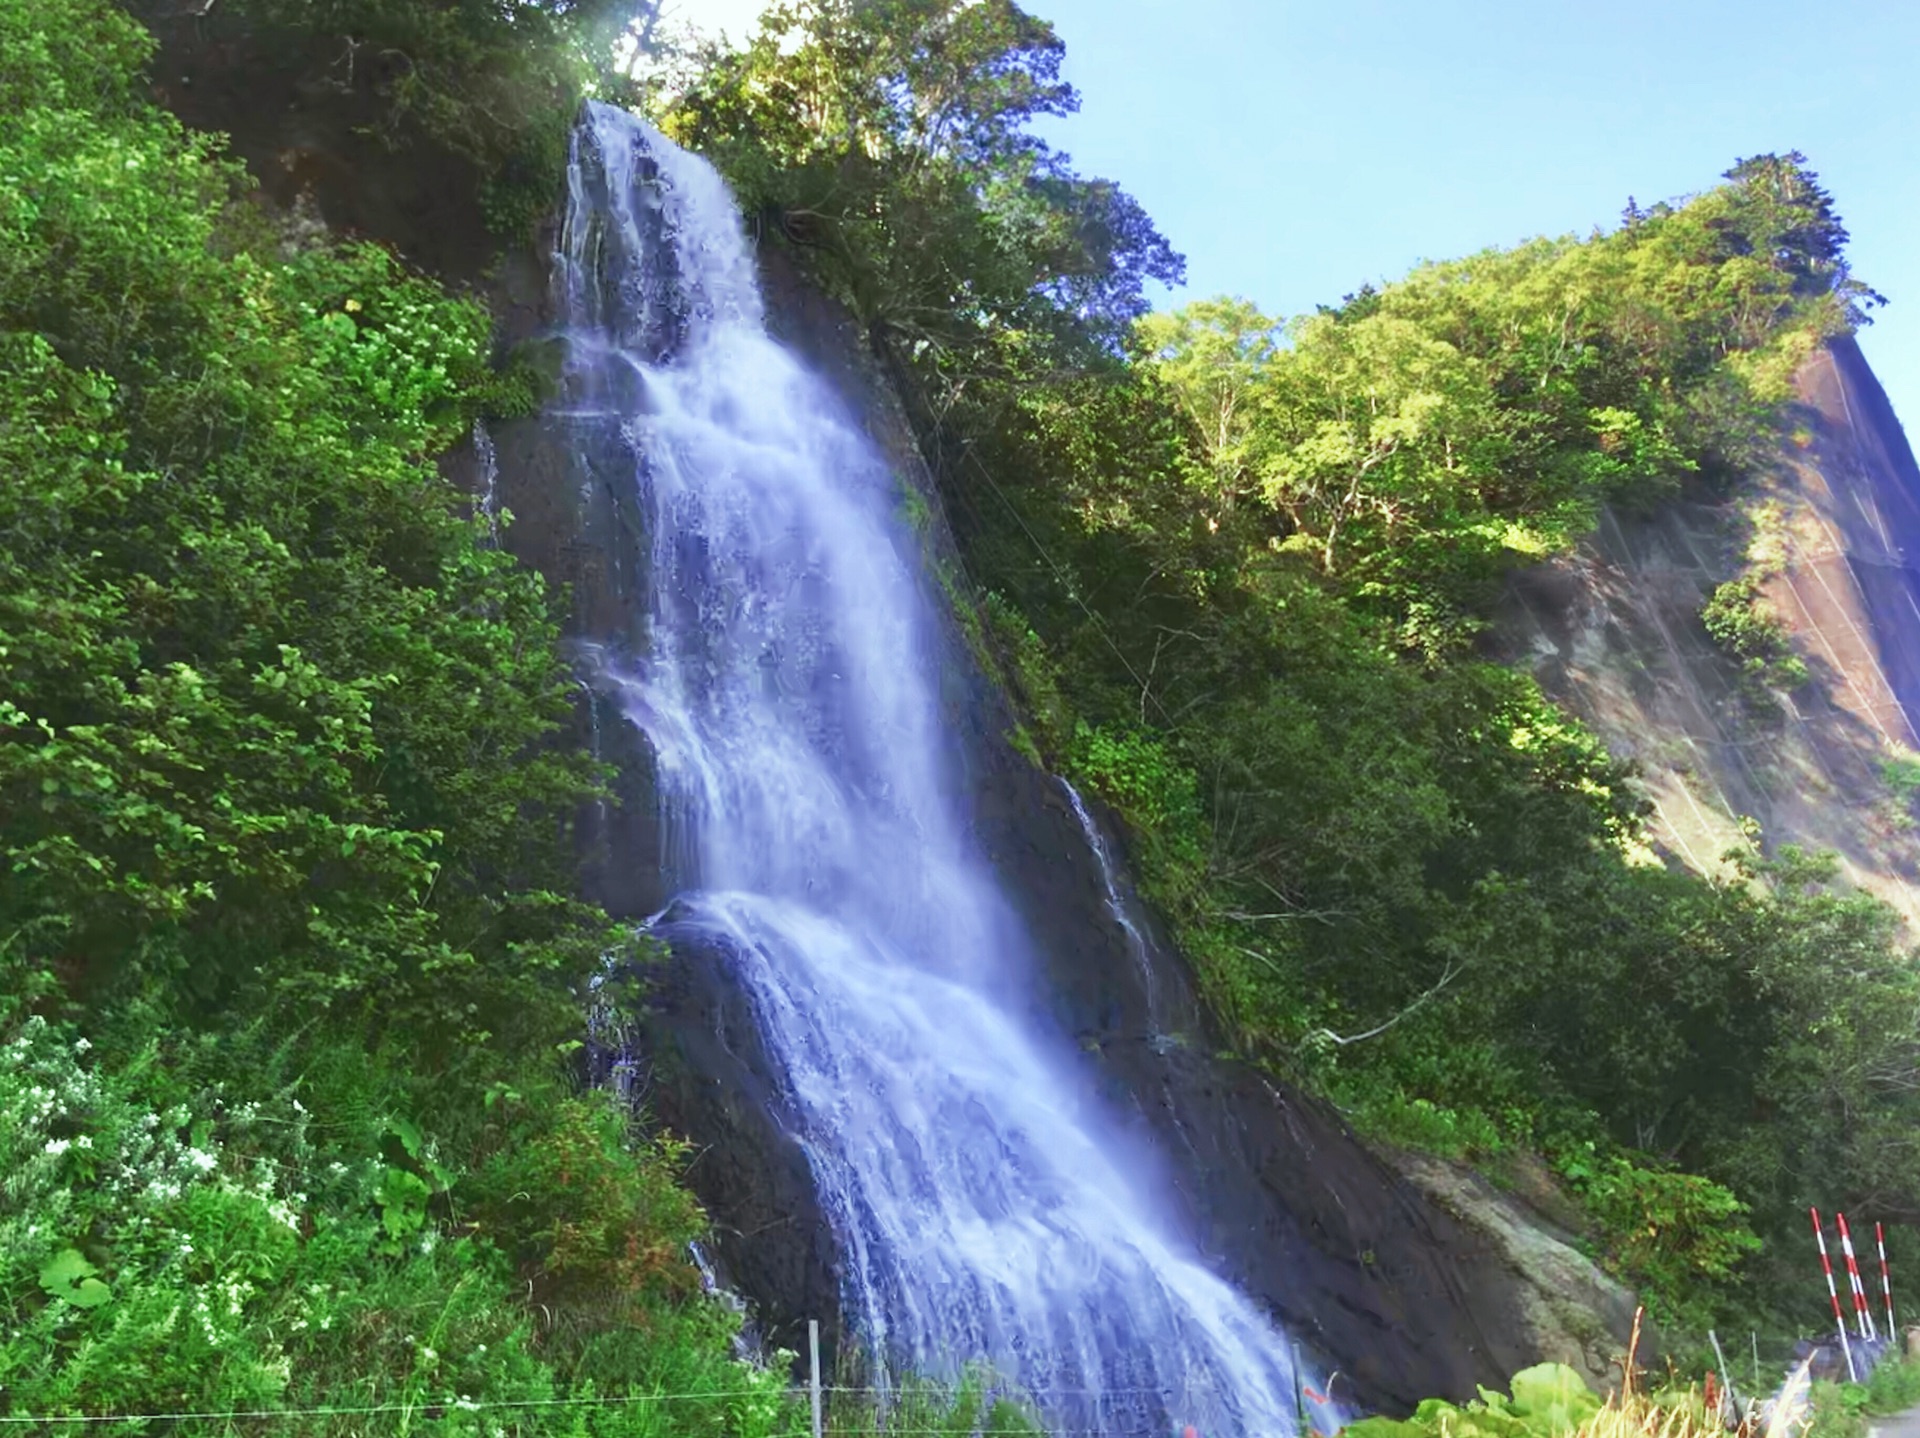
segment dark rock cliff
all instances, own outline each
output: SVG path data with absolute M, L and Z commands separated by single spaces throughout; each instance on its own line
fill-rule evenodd
M 949 625 L 944 702 L 975 806 L 974 826 L 1044 955 L 1032 1001 L 1079 1044 L 1108 1102 L 1151 1141 L 1200 1247 L 1344 1376 L 1343 1402 L 1401 1411 L 1431 1394 L 1462 1398 L 1545 1355 L 1598 1367 L 1621 1319 L 1617 1293 L 1587 1333 L 1567 1337 L 1539 1318 L 1538 1277 L 1486 1206 L 1451 1179 L 1416 1186 L 1353 1136 L 1332 1110 L 1216 1053 L 1179 958 L 1158 946 L 1144 975 L 1109 909 L 1099 864 L 1059 786 L 1007 742 L 1016 717 L 971 659 L 958 624 Z M 249 52 L 244 35 L 181 20 L 161 24 L 160 94 L 192 125 L 227 131 L 278 211 L 393 244 L 416 263 L 487 295 L 507 340 L 538 340 L 551 326 L 547 280 L 552 231 L 495 264 L 472 198 L 471 176 L 381 150 L 357 134 L 368 98 L 348 89 L 307 93 L 291 88 L 292 67 Z M 760 1305 L 771 1338 L 793 1348 L 808 1316 L 832 1322 L 837 1305 L 833 1240 L 813 1200 L 805 1157 L 772 1117 L 772 1086 L 751 1015 L 726 980 L 726 957 L 682 947 L 660 975 L 642 1028 L 650 1070 L 642 1095 L 658 1116 L 700 1146 L 687 1176 L 713 1215 L 718 1250 L 731 1280 Z M 569 590 L 584 679 L 578 731 L 617 769 L 617 801 L 582 817 L 586 891 L 616 914 L 637 918 L 659 910 L 661 843 L 646 747 L 596 680 L 595 653 L 633 651 L 645 643 L 636 598 L 647 545 L 615 435 L 591 455 L 556 421 L 535 417 L 496 428 L 497 498 L 515 516 L 504 541 L 517 556 Z M 806 283 L 778 246 L 762 247 L 773 328 L 826 376 L 890 461 L 900 484 L 938 514 L 937 497 L 903 410 L 855 323 Z M 477 457 L 456 453 L 445 465 L 457 482 L 479 488 Z M 924 536 L 930 560 L 955 562 L 937 517 Z M 1539 1235 L 1558 1263 L 1581 1267 L 1570 1247 Z M 1528 1223 L 1510 1204 L 1507 1228 Z

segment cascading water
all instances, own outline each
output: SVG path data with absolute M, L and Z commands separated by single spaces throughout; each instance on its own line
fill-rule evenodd
M 587 444 L 624 446 L 648 529 L 647 652 L 620 680 L 627 714 L 655 752 L 675 899 L 658 924 L 669 937 L 727 954 L 781 1074 L 784 1123 L 802 1145 L 843 1254 L 846 1315 L 883 1367 L 944 1371 L 981 1357 L 1025 1387 L 1055 1420 L 1108 1433 L 1155 1432 L 1190 1421 L 1208 1435 L 1292 1432 L 1297 1404 L 1286 1338 L 1179 1238 L 1123 1142 L 1084 1092 L 1067 1043 L 1030 1027 L 1030 946 L 969 839 L 936 708 L 935 625 L 888 471 L 824 386 L 765 334 L 753 262 L 729 195 L 713 170 L 618 109 L 592 105 L 574 138 L 562 273 L 572 352 L 565 406 Z
M 1129 956 L 1140 974 L 1149 1023 L 1157 1040 L 1164 1034 L 1165 1018 L 1153 956 L 1146 937 L 1121 890 L 1112 854 L 1105 839 L 1077 789 L 1062 777 L 1059 782 L 1099 868 L 1108 912 L 1123 935 Z
M 497 493 L 499 469 L 496 447 L 483 419 L 475 418 L 471 437 L 480 473 L 481 488 L 478 507 L 487 528 L 489 543 L 497 547 L 500 539 L 498 497 Z

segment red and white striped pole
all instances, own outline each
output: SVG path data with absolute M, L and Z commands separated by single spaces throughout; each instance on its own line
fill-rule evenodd
M 1893 1306 L 1891 1298 L 1889 1270 L 1886 1254 L 1883 1225 L 1876 1220 L 1875 1229 L 1876 1241 L 1880 1263 L 1889 1340 L 1892 1340 L 1896 1332 Z
M 1847 1223 L 1843 1212 L 1836 1212 L 1836 1218 L 1849 1277 L 1858 1329 L 1862 1337 L 1872 1339 L 1878 1337 L 1860 1277 Z
M 1817 1208 L 1810 1208 L 1810 1213 L 1831 1302 L 1834 1317 L 1851 1379 L 1857 1383 L 1858 1376 L 1839 1300 L 1829 1256 L 1825 1245 L 1823 1229 Z

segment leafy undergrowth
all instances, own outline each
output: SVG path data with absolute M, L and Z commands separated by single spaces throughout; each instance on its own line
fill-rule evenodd
M 1864 1411 L 1874 1415 L 1887 1415 L 1904 1411 L 1920 1405 L 1920 1359 L 1902 1358 L 1896 1361 L 1884 1361 L 1876 1367 L 1865 1387 Z
M 251 203 L 242 169 L 146 99 L 150 37 L 108 0 L 0 0 L 0 1416 L 27 1431 L 85 1418 L 124 1434 L 766 1435 L 795 1429 L 783 1378 L 734 1358 L 735 1317 L 702 1294 L 686 1248 L 704 1222 L 678 1178 L 684 1155 L 570 1077 L 591 986 L 610 950 L 633 947 L 601 913 L 579 902 L 570 820 L 599 790 L 591 758 L 564 742 L 573 691 L 552 593 L 498 549 L 433 462 L 483 414 L 525 401 L 489 365 L 489 316 L 375 247 L 280 231 Z
M 276 1412 L 281 1433 L 326 1434 L 373 1431 L 445 1434 L 763 1435 L 792 1429 L 784 1378 L 732 1358 L 733 1315 L 701 1295 L 685 1249 L 703 1222 L 676 1179 L 681 1156 L 671 1144 L 633 1141 L 612 1102 L 554 1079 L 499 1097 L 480 1114 L 440 1113 L 404 1073 L 408 1055 L 336 1044 L 251 1050 L 244 1035 L 172 1046 L 156 1038 L 121 1063 L 102 1063 L 88 1040 L 33 1016 L 0 1047 L 0 1311 L 0 1414 L 31 1415 Z M 224 1418 L 165 1431 L 228 1432 Z M 118 1432 L 164 1431 L 133 1422 Z
M 1903 1357 L 1882 1359 L 1864 1383 L 1824 1382 L 1812 1384 L 1811 1404 L 1813 1420 L 1810 1438 L 1864 1438 L 1872 1418 L 1890 1416 L 1920 1406 L 1920 1361 Z
M 885 1402 L 859 1386 L 835 1390 L 824 1414 L 823 1431 L 832 1438 L 907 1438 L 911 1435 L 933 1435 L 937 1438 L 974 1438 L 974 1434 L 1010 1438 L 1044 1438 L 1047 1432 L 1028 1406 L 1006 1395 L 985 1367 L 969 1368 L 956 1382 L 946 1383 L 920 1378 L 911 1379 L 886 1395 Z
M 1736 1412 L 1709 1384 L 1671 1384 L 1649 1391 L 1631 1387 L 1604 1400 L 1570 1367 L 1546 1362 L 1514 1375 L 1508 1394 L 1481 1388 L 1478 1399 L 1461 1406 L 1437 1399 L 1425 1400 L 1409 1419 L 1368 1418 L 1341 1430 L 1349 1438 L 1722 1438 L 1731 1431 L 1739 1438 L 1860 1438 L 1866 1428 L 1861 1414 L 1899 1411 L 1920 1395 L 1920 1381 L 1912 1364 L 1884 1363 L 1867 1385 L 1808 1382 L 1804 1366 L 1789 1374 L 1778 1394 Z
M 1574 1370 L 1559 1364 L 1541 1364 L 1514 1375 L 1507 1394 L 1482 1388 L 1478 1399 L 1461 1406 L 1436 1398 L 1422 1402 L 1411 1417 L 1403 1420 L 1375 1417 L 1348 1426 L 1343 1432 L 1355 1438 L 1561 1438 L 1578 1430 L 1583 1433 L 1609 1410 Z M 1662 1438 L 1681 1438 L 1677 1433 Z

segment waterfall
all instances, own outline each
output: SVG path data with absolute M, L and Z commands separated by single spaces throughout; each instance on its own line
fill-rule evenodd
M 500 541 L 498 495 L 497 491 L 499 471 L 496 446 L 483 418 L 476 417 L 473 423 L 471 437 L 481 477 L 481 489 L 478 501 L 478 509 L 486 525 L 490 544 L 497 547 Z
M 645 652 L 617 677 L 624 714 L 645 733 L 655 757 L 673 901 L 657 923 L 667 938 L 721 955 L 752 1006 L 783 1097 L 779 1119 L 802 1147 L 841 1253 L 845 1317 L 886 1372 L 946 1372 L 979 1357 L 1030 1391 L 1053 1423 L 1108 1433 L 1154 1433 L 1189 1422 L 1208 1435 L 1292 1433 L 1297 1401 L 1285 1335 L 1204 1264 L 1097 1103 L 1066 1039 L 1036 1027 L 1031 945 L 971 840 L 937 703 L 936 620 L 887 468 L 827 388 L 765 333 L 755 267 L 730 196 L 714 171 L 620 110 L 592 104 L 574 137 L 559 277 L 572 354 L 557 415 L 578 425 L 578 442 L 626 464 L 647 531 Z

